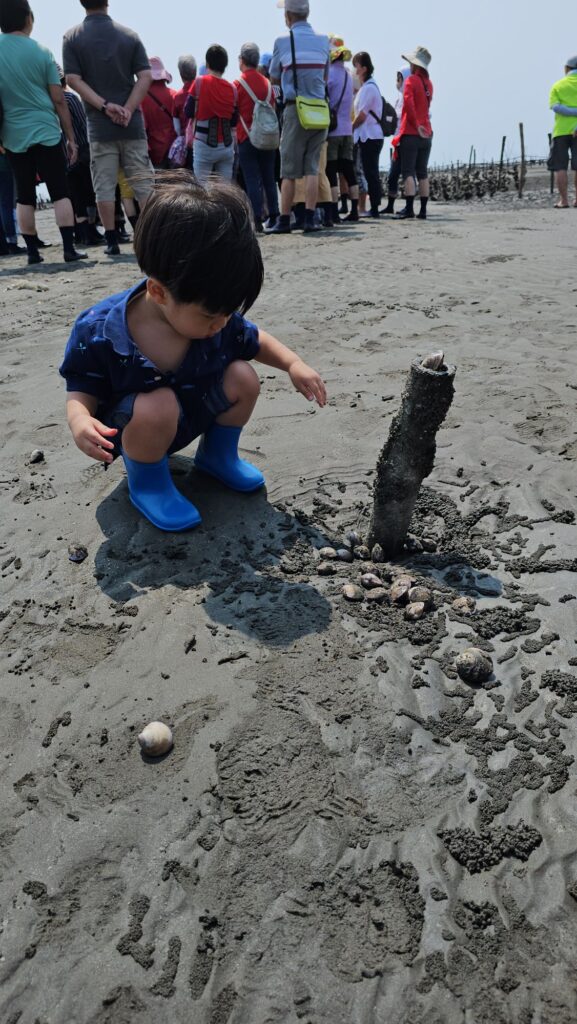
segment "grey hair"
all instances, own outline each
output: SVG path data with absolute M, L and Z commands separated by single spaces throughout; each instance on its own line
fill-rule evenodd
M 256 68 L 259 66 L 260 58 L 260 51 L 258 45 L 252 42 L 242 44 L 240 51 L 240 57 L 247 66 L 251 68 Z
M 183 80 L 189 82 L 194 81 L 197 75 L 197 62 L 193 55 L 183 55 L 178 60 L 178 70 Z

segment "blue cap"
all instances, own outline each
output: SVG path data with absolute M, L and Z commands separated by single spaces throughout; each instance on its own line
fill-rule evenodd
M 260 66 L 265 68 L 269 68 L 272 60 L 272 54 L 267 52 L 261 54 L 260 61 Z

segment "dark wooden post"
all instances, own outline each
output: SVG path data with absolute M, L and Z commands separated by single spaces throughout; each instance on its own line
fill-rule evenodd
M 506 140 L 506 136 L 503 136 L 502 141 L 501 152 L 499 166 L 498 184 L 500 189 L 502 179 L 503 165 Z
M 421 361 L 417 360 L 412 363 L 401 401 L 401 407 L 393 419 L 387 440 L 378 458 L 373 494 L 373 508 L 368 534 L 369 547 L 379 542 L 387 556 L 393 556 L 402 550 L 422 482 L 432 472 L 436 451 L 436 435 L 448 412 L 453 399 L 455 366 L 445 366 L 442 352 Z
M 519 123 L 521 151 L 521 162 L 519 178 L 518 193 L 520 199 L 522 196 L 526 178 L 525 142 L 524 139 L 524 128 L 523 123 Z

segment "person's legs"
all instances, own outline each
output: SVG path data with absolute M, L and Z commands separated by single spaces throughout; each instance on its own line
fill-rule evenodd
M 382 146 L 382 140 L 370 139 L 360 143 L 361 149 L 361 155 L 364 173 L 367 180 L 371 209 L 371 217 L 375 218 L 379 218 L 379 207 L 382 193 L 381 186 L 379 168 L 379 157 Z
M 104 229 L 107 246 L 105 251 L 107 255 L 115 256 L 120 254 L 116 232 L 115 209 L 115 198 L 120 162 L 120 154 L 119 145 L 114 142 L 95 142 L 90 144 L 90 166 L 96 201 L 100 218 Z
M 215 169 L 218 175 L 227 181 L 233 181 L 234 171 L 235 154 L 233 145 L 224 146 L 224 144 L 217 147 L 217 158 L 215 162 Z
M 121 439 L 123 460 L 126 468 L 130 498 L 135 507 L 158 528 L 171 532 L 189 529 L 199 524 L 201 519 L 197 509 L 176 489 L 170 473 L 167 452 L 176 435 L 181 412 L 175 393 L 170 388 L 161 388 L 156 391 L 136 396 L 130 420 L 123 429 Z
M 575 194 L 574 199 L 573 206 L 577 208 L 577 135 L 573 135 L 571 138 L 570 148 L 571 154 L 571 168 L 574 173 L 574 190 Z
M 147 139 L 142 139 L 124 141 L 120 143 L 120 164 L 131 187 L 139 207 L 143 207 L 154 187 L 155 176 L 154 169 L 149 157 Z
M 401 163 L 398 151 L 396 151 L 391 163 L 388 178 L 387 192 L 388 200 L 387 206 L 384 211 L 386 213 L 394 213 L 394 202 L 398 195 L 398 188 L 401 171 Z
M 64 258 L 65 262 L 74 262 L 87 258 L 87 254 L 76 250 L 74 246 L 74 231 L 75 219 L 73 207 L 68 192 L 67 169 L 65 156 L 61 144 L 53 146 L 38 145 L 34 147 L 38 174 L 45 184 L 53 204 L 53 212 L 62 237 Z
M 208 182 L 209 177 L 212 172 L 214 164 L 214 155 L 215 151 L 213 147 L 209 147 L 205 142 L 199 139 L 195 139 L 193 147 L 194 174 L 199 184 L 204 185 Z
M 414 216 L 414 199 L 416 191 L 416 185 L 415 180 L 418 149 L 420 138 L 419 136 L 406 135 L 401 137 L 399 148 L 399 154 L 401 162 L 401 174 L 404 182 L 405 206 L 396 216 L 400 219 L 412 219 Z
M 566 208 L 569 206 L 568 195 L 568 174 L 569 158 L 571 146 L 571 136 L 559 136 L 554 138 L 552 152 L 553 168 L 555 172 L 555 181 L 559 195 L 559 200 L 555 205 L 556 208 Z
M 17 246 L 18 241 L 17 228 L 14 213 L 15 204 L 14 183 L 14 178 L 12 170 L 7 158 L 4 154 L 0 154 L 0 218 L 8 246 Z
M 295 183 L 302 176 L 303 170 L 304 141 L 295 106 L 290 104 L 285 107 L 280 149 L 280 157 L 281 163 L 280 172 L 282 181 L 281 188 L 280 216 L 278 221 L 270 230 L 270 234 L 290 233 L 290 216 L 295 196 Z
M 238 457 L 238 443 L 242 429 L 251 416 L 260 392 L 260 384 L 258 376 L 250 364 L 242 360 L 237 360 L 228 365 L 223 376 L 222 389 L 231 406 L 227 411 L 219 415 L 211 426 L 206 430 L 200 441 L 195 458 L 195 466 L 202 471 L 210 474 L 232 489 L 244 492 L 254 491 L 264 485 L 264 477 L 258 469 Z
M 327 145 L 326 147 L 327 133 L 326 129 L 318 131 L 306 131 L 303 136 L 304 148 L 305 206 L 305 226 L 303 230 L 308 233 L 321 230 L 321 226 L 315 223 L 315 214 L 317 203 L 319 199 L 319 175 L 322 173 L 328 200 L 330 193 L 325 173 Z
M 279 213 L 279 203 L 278 192 L 275 177 L 275 167 L 276 151 L 261 151 L 257 150 L 257 157 L 260 169 L 261 178 L 267 202 L 269 217 L 269 223 L 274 223 L 278 217 Z
M 239 161 L 243 176 L 246 189 L 252 207 L 256 226 L 260 225 L 262 221 L 263 187 L 258 152 L 248 138 L 239 145 Z
M 34 153 L 30 150 L 22 153 L 14 153 L 7 151 L 8 159 L 14 175 L 16 186 L 18 224 L 26 245 L 29 265 L 36 264 L 42 262 L 42 257 L 39 253 L 35 219 L 36 197 L 36 185 L 37 171 Z
M 423 220 L 427 218 L 427 206 L 429 195 L 428 165 L 432 144 L 431 140 L 424 139 L 420 139 L 417 157 L 416 169 L 416 173 L 419 189 L 420 201 L 420 210 L 418 217 Z

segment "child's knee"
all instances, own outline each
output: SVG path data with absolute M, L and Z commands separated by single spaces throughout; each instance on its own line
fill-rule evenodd
M 145 422 L 148 426 L 153 424 L 159 427 L 168 426 L 176 426 L 180 415 L 180 408 L 177 397 L 171 388 L 161 388 L 152 392 L 139 394 L 135 401 L 132 423 Z
M 229 389 L 236 393 L 228 396 L 236 400 L 242 398 L 257 398 L 260 392 L 260 381 L 258 376 L 251 364 L 243 360 L 237 360 L 228 365 L 224 375 L 223 383 L 228 394 Z

